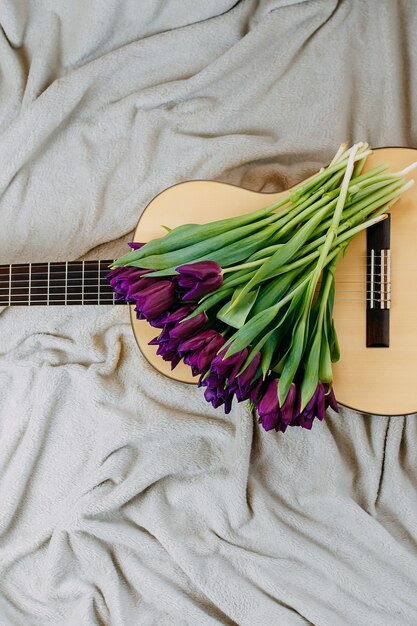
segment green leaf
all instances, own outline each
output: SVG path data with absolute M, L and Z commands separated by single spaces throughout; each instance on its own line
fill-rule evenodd
M 140 249 L 131 252 L 121 257 L 115 262 L 115 266 L 124 265 L 128 265 L 132 262 L 146 257 L 150 255 L 160 255 L 190 246 L 204 240 L 232 230 L 245 225 L 253 223 L 272 213 L 272 212 L 288 203 L 288 196 L 279 201 L 261 209 L 240 216 L 218 220 L 204 224 L 184 224 L 173 229 L 168 234 L 163 237 L 152 240 L 148 242 Z
M 331 327 L 330 342 L 331 360 L 333 363 L 339 361 L 340 359 L 340 349 L 337 335 L 333 319 L 331 323 Z
M 262 248 L 261 250 L 253 254 L 248 258 L 248 262 L 256 261 L 265 257 L 272 255 L 277 249 L 281 247 L 286 244 L 277 244 Z
M 138 250 L 134 250 L 120 257 L 115 262 L 115 266 L 128 265 L 132 262 L 151 254 L 160 253 L 176 249 L 182 245 L 188 245 L 196 237 L 198 242 L 198 235 L 201 225 L 195 224 L 184 224 L 174 229 L 169 233 L 160 238 L 154 239 L 148 242 Z
M 299 270 L 295 269 L 265 283 L 261 287 L 258 298 L 252 311 L 252 315 L 255 315 L 261 311 L 275 304 L 287 293 L 293 282 Z
M 330 287 L 329 292 L 327 304 L 327 312 L 330 320 L 332 319 L 332 315 L 334 304 L 335 289 L 334 280 L 334 276 L 333 274 L 333 279 Z
M 207 237 L 196 243 L 171 252 L 155 255 L 151 255 L 128 264 L 147 269 L 153 269 L 158 270 L 170 268 L 175 268 L 180 265 L 201 260 L 212 260 L 218 262 L 224 267 L 244 259 L 265 244 L 269 234 L 274 232 L 273 227 L 269 232 L 266 227 L 277 218 L 274 214 L 261 222 L 240 227 L 213 237 Z
M 278 396 L 280 405 L 282 406 L 288 394 L 289 389 L 300 364 L 304 349 L 306 339 L 305 335 L 306 327 L 306 315 L 303 315 L 301 319 L 293 330 L 291 346 L 285 361 L 280 378 L 280 381 L 278 387 Z
M 301 385 L 301 403 L 300 412 L 304 409 L 313 396 L 319 380 L 318 374 L 319 374 L 320 355 L 322 340 L 322 327 L 320 323 L 317 328 L 316 325 L 316 331 L 312 345 L 306 361 L 305 368 Z
M 253 268 L 246 268 L 241 270 L 233 271 L 229 272 L 223 275 L 223 286 L 234 286 L 235 282 L 238 284 L 241 279 L 244 278 L 244 281 L 254 273 L 257 270 Z
M 236 272 L 236 274 L 233 280 L 228 281 L 224 281 L 223 286 L 228 287 L 235 287 L 250 280 L 250 279 L 255 272 L 254 271 L 246 274 L 240 274 L 240 272 Z
M 263 335 L 257 344 L 253 345 L 246 360 L 240 370 L 238 374 L 239 375 L 244 372 L 259 351 L 263 351 L 261 350 L 270 337 L 275 330 L 274 328 Z M 261 372 L 261 368 L 259 368 L 259 372 Z
M 329 295 L 327 303 L 326 318 L 325 330 L 326 334 L 326 338 L 329 350 L 331 362 L 337 362 L 340 358 L 340 350 L 336 331 L 333 318 L 332 316 L 334 304 L 335 290 L 334 279 L 329 291 Z M 325 383 L 324 379 L 322 379 Z
M 251 351 L 241 370 L 241 373 L 243 371 L 258 352 L 261 351 L 261 365 L 264 378 L 267 372 L 270 368 L 271 363 L 275 355 L 276 356 L 275 351 L 282 337 L 286 335 L 288 325 L 292 322 L 294 315 L 298 310 L 293 301 L 292 301 L 283 316 L 273 328 L 263 334 L 256 345 L 252 347 Z
M 259 291 L 259 289 L 248 294 L 248 296 L 237 308 L 230 309 L 230 302 L 226 302 L 217 314 L 217 318 L 230 326 L 238 329 L 243 326 L 256 299 Z M 232 303 L 237 294 L 241 290 L 235 290 L 232 297 Z
M 149 269 L 161 270 L 170 267 L 175 267 L 202 258 L 211 258 L 210 254 L 215 252 L 222 248 L 226 249 L 235 242 L 240 242 L 249 235 L 262 233 L 263 229 L 272 223 L 277 221 L 277 215 L 270 215 L 255 223 L 221 230 L 221 232 L 217 232 L 218 228 L 213 227 L 209 224 L 205 224 L 205 233 L 199 237 L 199 239 L 193 243 L 195 237 L 188 237 L 180 247 L 176 246 L 174 250 L 157 254 L 143 255 L 133 261 L 131 258 L 128 263 L 137 267 L 143 267 Z M 173 236 L 175 230 L 164 236 L 167 238 Z M 147 244 L 144 245 L 138 252 L 145 249 Z
M 231 356 L 249 346 L 261 333 L 265 333 L 265 328 L 273 321 L 277 314 L 279 305 L 276 305 L 259 313 L 249 321 L 230 338 L 226 344 L 229 347 L 225 357 Z
M 277 362 L 279 354 L 274 354 L 275 359 L 270 362 L 269 367 L 281 374 L 286 359 L 290 351 L 292 343 L 292 336 L 293 330 L 297 325 L 304 313 L 304 306 L 305 292 L 299 291 L 295 296 L 276 327 L 279 332 L 279 339 L 281 343 L 280 347 L 281 359 Z M 271 363 L 275 365 L 271 368 Z
M 277 327 L 270 333 L 269 333 L 261 354 L 261 363 L 262 373 L 264 380 L 267 375 L 274 357 L 277 348 L 279 344 L 282 333 L 281 328 Z
M 155 272 L 149 272 L 147 275 L 148 278 L 153 278 L 160 277 L 177 275 L 179 274 L 174 267 L 170 267 L 172 268 L 167 268 L 163 270 L 153 271 Z M 140 267 L 141 267 L 140 262 L 139 260 L 138 262 L 134 262 L 129 266 Z
M 221 289 L 217 290 L 204 299 L 195 310 L 184 319 L 184 321 L 193 317 L 200 313 L 208 310 L 218 304 L 225 299 L 230 297 L 233 293 L 233 289 L 231 288 L 229 289 Z
M 287 244 L 279 249 L 263 264 L 241 292 L 239 297 L 235 302 L 235 306 L 257 285 L 271 276 L 282 266 L 289 261 L 308 239 L 311 234 L 322 219 L 329 209 L 328 206 L 325 206 L 319 211 L 303 226 L 299 230 Z
M 327 324 L 325 324 L 324 327 L 321 340 L 320 357 L 319 370 L 318 374 L 320 382 L 331 384 L 333 379 L 332 372 L 331 356 L 328 338 L 327 328 Z

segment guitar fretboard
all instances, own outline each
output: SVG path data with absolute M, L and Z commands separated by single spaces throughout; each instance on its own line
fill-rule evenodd
M 112 260 L 94 260 L 86 261 L 43 263 L 0 265 L 0 306 L 39 305 L 72 305 L 125 304 L 125 302 L 116 300 L 114 292 L 105 277 L 109 271 L 108 267 Z

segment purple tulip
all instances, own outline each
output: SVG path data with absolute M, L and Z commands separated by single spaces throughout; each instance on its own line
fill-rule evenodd
M 338 411 L 337 403 L 334 396 L 333 389 L 329 390 L 328 386 L 319 382 L 311 399 L 300 414 L 301 399 L 296 387 L 293 382 L 290 388 L 283 405 L 279 407 L 278 394 L 279 381 L 275 378 L 269 382 L 268 386 L 264 394 L 260 394 L 259 390 L 260 386 L 259 383 L 254 389 L 254 394 L 261 395 L 261 399 L 257 399 L 257 408 L 259 417 L 259 421 L 267 431 L 273 428 L 278 431 L 285 432 L 287 426 L 300 426 L 307 429 L 311 429 L 313 425 L 314 419 L 324 420 L 326 409 L 330 406 Z
M 158 345 L 157 353 L 165 360 L 171 362 L 171 369 L 174 369 L 183 356 L 178 350 L 181 340 L 181 336 L 175 336 L 180 335 L 184 332 L 184 325 L 188 322 L 179 323 L 192 312 L 197 307 L 189 304 L 180 307 L 173 311 L 161 315 L 157 318 L 157 326 L 161 327 L 162 331 L 159 336 L 150 341 L 148 345 Z M 175 330 L 182 325 L 181 332 Z M 196 316 L 188 321 L 191 321 L 199 316 Z M 201 324 L 201 318 L 198 323 Z M 151 323 L 153 320 L 147 320 Z M 206 323 L 204 319 L 204 324 Z
M 227 388 L 216 388 L 209 387 L 205 390 L 204 395 L 206 400 L 211 403 L 214 408 L 217 408 L 224 405 L 224 410 L 225 414 L 229 414 L 231 410 L 232 405 L 233 395 Z
M 339 413 L 339 409 L 335 396 L 333 389 L 334 388 L 329 389 L 329 385 L 326 385 L 325 392 L 325 401 L 326 409 L 330 406 L 335 412 Z
M 168 310 L 163 313 L 158 317 L 148 321 L 151 326 L 158 328 L 163 328 L 169 324 L 171 325 L 180 321 L 186 317 L 194 311 L 197 305 L 188 304 L 173 310 Z
M 145 243 L 134 242 L 130 242 L 129 241 L 128 246 L 134 250 L 135 250 L 139 249 L 145 245 Z
M 204 394 L 206 401 L 212 404 L 213 408 L 219 408 L 224 402 L 223 398 L 217 394 L 215 389 L 209 388 L 207 388 L 204 393 Z
M 217 374 L 220 379 L 227 380 L 229 385 L 234 380 L 248 356 L 248 349 L 246 348 L 231 356 L 224 358 L 228 348 L 224 348 L 215 358 L 212 363 L 211 371 Z
M 235 394 L 238 401 L 240 402 L 249 399 L 251 394 L 252 389 L 258 384 L 258 378 L 255 382 L 254 378 L 258 370 L 261 360 L 261 354 L 262 353 L 258 352 L 250 363 L 242 373 L 237 378 L 235 382 L 236 386 Z
M 156 354 L 162 357 L 163 360 L 171 362 L 171 369 L 172 371 L 181 360 L 181 356 L 178 352 L 177 348 L 178 346 L 177 342 L 173 341 L 169 341 L 165 342 L 160 342 Z
M 208 322 L 208 318 L 205 312 L 201 312 L 187 320 L 177 323 L 175 327 L 171 330 L 170 336 L 175 339 L 180 340 L 186 339 L 198 332 L 202 330 L 207 323 Z
M 259 400 L 260 398 L 260 394 L 263 381 L 261 377 L 258 380 L 251 390 L 250 393 L 249 399 L 252 404 L 256 404 Z
M 205 398 L 216 408 L 224 404 L 224 410 L 227 415 L 230 412 L 234 395 L 239 384 L 235 380 L 237 375 L 248 355 L 247 348 L 225 359 L 223 358 L 228 349 L 223 349 L 220 353 L 215 356 L 211 363 L 208 377 L 201 377 L 198 385 L 208 387 L 205 391 Z
M 289 425 L 294 417 L 294 413 L 298 414 L 298 410 L 294 408 L 297 398 L 297 391 L 296 387 L 294 383 L 292 383 L 289 390 L 286 398 L 280 410 L 281 412 L 281 419 L 284 424 Z
M 298 414 L 298 410 L 294 410 L 295 403 L 297 396 L 297 390 L 294 382 L 291 385 L 286 398 L 282 406 L 279 403 L 278 394 L 279 380 L 274 377 L 269 383 L 265 392 L 257 403 L 257 407 L 259 418 L 259 423 L 261 423 L 265 430 L 270 430 L 273 428 L 277 431 L 285 432 L 288 425 L 293 425 L 292 421 Z
M 257 404 L 257 409 L 259 417 L 259 423 L 261 423 L 264 429 L 268 431 L 279 426 L 281 422 L 281 417 L 278 399 L 278 378 L 273 378 L 269 383 L 265 392 Z
M 192 337 L 185 340 L 181 342 L 180 346 L 180 350 L 186 353 L 190 351 L 195 351 L 204 347 L 216 336 L 220 334 L 213 329 L 208 329 L 199 333 L 198 333 Z
M 166 280 L 159 280 L 149 285 L 130 292 L 129 295 L 136 303 L 135 311 L 139 313 L 146 319 L 150 319 L 157 318 L 171 307 L 176 300 L 176 293 L 172 281 Z
M 311 430 L 315 417 L 321 421 L 324 419 L 326 410 L 330 405 L 337 413 L 339 411 L 334 394 L 333 389 L 329 390 L 329 386 L 319 382 L 311 399 L 301 413 L 299 413 L 299 400 L 298 403 L 298 410 L 294 412 L 294 416 L 290 426 L 300 426 Z
M 222 335 L 213 329 L 209 329 L 198 333 L 192 337 L 183 341 L 179 344 L 178 351 L 184 356 L 184 362 L 191 367 L 193 375 L 204 374 L 208 371 L 212 361 L 220 348 L 224 345 L 225 341 Z
M 221 267 L 215 261 L 200 261 L 194 263 L 181 265 L 175 269 L 179 274 L 176 278 L 177 285 L 183 290 L 182 300 L 188 300 L 197 299 L 219 288 L 223 283 Z
M 179 341 L 174 339 L 170 338 L 170 331 L 175 325 L 173 322 L 164 326 L 160 335 L 149 342 L 149 345 L 154 345 L 158 346 L 157 355 L 161 356 L 166 361 L 171 362 L 171 369 L 174 369 L 180 361 L 182 357 L 178 351 Z
M 301 413 L 299 413 L 299 402 L 298 405 L 298 409 L 292 420 L 291 426 L 299 426 L 311 430 L 315 418 L 322 420 L 325 414 L 324 388 L 322 383 L 319 382 L 311 399 Z
M 157 279 L 146 278 L 145 275 L 151 272 L 153 270 L 146 269 L 142 269 L 130 266 L 122 266 L 110 271 L 106 276 L 106 278 L 117 295 L 117 299 L 122 299 L 128 302 L 136 302 L 132 297 L 132 293 L 137 290 L 154 283 Z
M 152 327 L 157 328 L 164 328 L 166 324 L 166 319 L 170 313 L 169 309 L 157 317 L 148 320 L 148 322 Z M 139 320 L 140 313 L 137 313 L 137 316 Z
M 215 409 L 224 404 L 226 413 L 230 412 L 231 406 L 230 390 L 225 385 L 224 379 L 218 377 L 217 373 L 210 372 L 208 376 L 205 378 L 200 377 L 199 386 L 203 386 L 207 387 L 204 393 L 206 400 L 212 404 Z

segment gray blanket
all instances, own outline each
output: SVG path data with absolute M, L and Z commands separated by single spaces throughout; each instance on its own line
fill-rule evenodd
M 343 412 L 315 425 L 312 433 L 292 428 L 284 436 L 263 432 L 243 405 L 236 406 L 228 417 L 209 407 L 198 390 L 161 377 L 141 358 L 132 335 L 126 306 L 4 308 L 0 316 L 0 625 L 7 626 L 285 625 L 414 626 L 417 622 L 417 477 L 416 460 L 417 424 L 414 416 L 386 418 Z M 281 190 L 305 177 L 330 160 L 341 141 L 367 140 L 372 145 L 416 145 L 417 8 L 415 2 L 384 0 L 240 0 L 105 0 L 58 2 L 54 0 L 2 0 L 0 12 L 0 263 L 115 257 L 125 252 L 139 215 L 154 195 L 175 182 L 196 178 L 218 179 L 256 190 Z

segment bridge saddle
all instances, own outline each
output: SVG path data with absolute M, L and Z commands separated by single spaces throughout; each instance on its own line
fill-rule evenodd
M 391 300 L 391 286 L 390 263 L 390 249 L 383 249 L 379 250 L 371 249 L 370 254 L 369 282 L 370 286 L 369 291 L 369 307 L 372 309 L 389 309 Z

